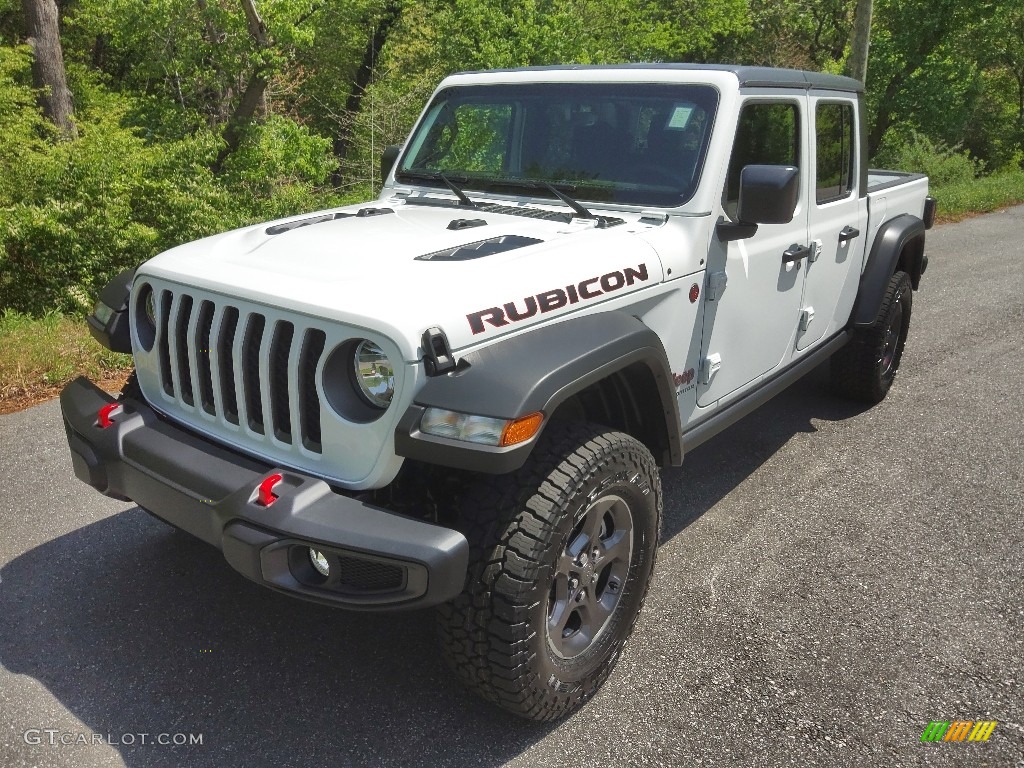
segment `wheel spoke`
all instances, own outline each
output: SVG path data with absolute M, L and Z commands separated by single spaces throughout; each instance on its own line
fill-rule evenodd
M 585 597 L 580 606 L 583 622 L 578 634 L 585 640 L 582 646 L 587 647 L 595 638 L 600 631 L 611 614 L 617 601 L 617 596 L 606 594 L 604 599 L 598 599 L 595 590 L 588 589 Z
M 631 543 L 631 531 L 627 530 L 617 531 L 610 539 L 602 540 L 599 547 L 600 555 L 598 561 L 602 566 L 617 561 L 623 561 L 628 564 L 630 557 Z
M 561 638 L 562 632 L 573 610 L 570 600 L 568 578 L 560 574 L 555 577 L 554 588 L 548 622 L 550 635 L 556 639 Z
M 608 507 L 599 503 L 589 509 L 585 514 L 576 536 L 568 544 L 566 551 L 574 561 L 584 552 L 589 553 L 600 532 L 601 523 L 604 514 L 603 509 Z

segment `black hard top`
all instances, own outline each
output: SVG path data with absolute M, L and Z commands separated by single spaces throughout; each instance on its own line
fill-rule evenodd
M 721 64 L 642 63 L 611 65 L 570 65 L 527 67 L 514 69 L 492 70 L 498 72 L 536 71 L 633 70 L 723 71 L 733 73 L 737 78 L 741 87 L 768 87 L 795 88 L 807 90 L 814 89 L 860 92 L 864 91 L 864 84 L 854 78 L 817 72 L 791 69 Z

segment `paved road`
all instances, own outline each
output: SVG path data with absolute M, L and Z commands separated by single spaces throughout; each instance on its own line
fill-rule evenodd
M 866 411 L 823 395 L 817 373 L 691 455 L 683 469 L 666 472 L 666 538 L 645 614 L 608 685 L 584 710 L 555 727 L 510 720 L 453 684 L 436 653 L 429 613 L 371 617 L 308 605 L 265 591 L 232 572 L 215 550 L 162 526 L 137 508 L 103 498 L 73 480 L 55 402 L 0 419 L 0 756 L 2 766 L 301 766 L 318 765 L 559 766 L 578 765 L 855 766 L 965 765 L 1024 766 L 1024 555 L 1024 471 L 1024 267 L 1019 244 L 1024 225 L 1024 207 L 930 232 L 931 266 L 915 303 L 912 336 L 897 383 L 885 403 Z M 925 745 L 918 740 L 929 720 L 998 720 L 989 743 Z M 166 746 L 152 743 L 163 734 L 202 738 L 202 745 Z M 51 738 L 111 743 L 52 745 Z

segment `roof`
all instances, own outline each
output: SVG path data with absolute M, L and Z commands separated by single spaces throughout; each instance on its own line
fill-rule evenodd
M 544 66 L 491 70 L 491 72 L 531 72 L 584 71 L 631 71 L 654 70 L 703 71 L 727 72 L 735 75 L 741 87 L 766 87 L 795 88 L 806 90 L 817 89 L 860 92 L 864 91 L 864 84 L 853 78 L 825 73 L 791 69 L 723 64 L 643 63 L 608 65 L 570 65 Z M 475 74 L 475 72 L 463 72 L 457 74 Z

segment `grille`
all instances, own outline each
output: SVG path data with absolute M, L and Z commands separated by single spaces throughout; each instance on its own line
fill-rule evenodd
M 359 591 L 386 591 L 397 590 L 403 586 L 404 579 L 403 570 L 396 566 L 355 557 L 340 556 L 338 567 L 339 571 L 338 582 L 340 586 Z
M 269 319 L 262 313 L 165 289 L 161 291 L 158 316 L 158 369 L 162 391 L 184 404 L 235 425 L 245 424 L 254 433 L 271 436 L 287 445 L 299 444 L 309 451 L 322 454 L 320 402 L 315 382 L 315 371 L 324 352 L 326 336 L 322 329 L 298 327 L 294 321 Z

